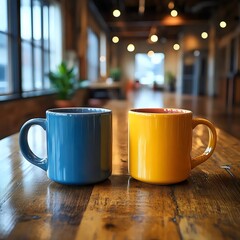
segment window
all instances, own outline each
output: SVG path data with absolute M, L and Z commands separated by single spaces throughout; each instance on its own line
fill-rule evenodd
M 88 50 L 87 54 L 88 68 L 88 79 L 91 81 L 97 81 L 99 76 L 99 41 L 97 36 L 89 27 L 88 32 Z
M 163 85 L 164 83 L 164 54 L 162 53 L 155 53 L 153 54 L 148 56 L 147 54 L 136 54 L 135 59 L 135 78 L 142 84 L 151 85 L 155 82 L 159 85 Z
M 37 0 L 21 0 L 21 17 L 22 61 L 22 91 L 29 91 L 47 89 L 50 87 L 49 81 L 47 74 L 50 69 L 54 69 L 61 60 L 61 37 L 59 33 L 61 32 L 60 28 L 61 24 L 60 19 L 60 12 L 56 5 L 50 5 L 43 1 Z
M 107 66 L 106 62 L 107 52 L 107 42 L 106 35 L 102 32 L 101 31 L 100 38 L 100 76 L 104 78 L 105 77 L 107 76 Z
M 9 37 L 8 26 L 7 16 L 8 18 L 7 11 L 7 0 L 0 0 L 0 14 L 1 18 L 0 25 L 0 71 L 0 94 L 10 92 L 10 82 L 8 81 L 9 77 L 8 67 L 9 63 L 8 48 Z
M 0 27 L 0 95 L 7 94 L 17 94 L 21 96 L 27 96 L 30 92 L 32 93 L 50 89 L 50 85 L 48 75 L 49 69 L 55 69 L 56 65 L 60 63 L 62 57 L 61 26 L 62 28 L 60 8 L 58 2 L 45 0 L 10 0 L 0 0 L 0 17 L 1 15 Z M 17 39 L 21 39 L 20 43 Z

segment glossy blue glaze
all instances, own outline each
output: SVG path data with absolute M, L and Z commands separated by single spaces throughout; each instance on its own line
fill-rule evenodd
M 36 159 L 36 157 L 29 148 L 26 138 L 28 130 L 32 124 L 37 124 L 42 126 L 45 124 L 39 124 L 39 120 L 34 119 L 24 125 L 20 132 L 20 147 L 24 157 L 32 163 L 46 170 L 49 178 L 57 182 L 67 184 L 90 184 L 105 180 L 107 178 L 111 175 L 112 165 L 112 126 L 111 111 L 106 109 L 94 108 L 68 108 L 64 109 L 53 109 L 47 111 L 46 125 L 47 145 L 47 159 Z M 41 161 L 41 166 L 39 165 Z

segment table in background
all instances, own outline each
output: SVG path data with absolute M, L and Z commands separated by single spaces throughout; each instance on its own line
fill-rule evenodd
M 217 128 L 218 136 L 218 143 L 214 154 L 209 160 L 192 170 L 191 175 L 188 180 L 178 184 L 167 186 L 151 185 L 134 180 L 128 175 L 127 166 L 127 111 L 132 107 L 130 102 L 126 101 L 112 100 L 105 106 L 113 110 L 113 174 L 109 179 L 99 184 L 86 186 L 67 186 L 54 183 L 47 178 L 46 172 L 26 161 L 19 153 L 18 134 L 6 138 L 0 141 L 0 239 L 117 239 L 240 239 L 240 147 L 240 141 Z M 32 149 L 39 155 L 46 155 L 44 140 L 45 134 L 38 128 L 33 128 L 28 136 Z M 207 140 L 204 127 L 200 126 L 194 131 L 193 150 L 196 155 L 204 150 Z
M 90 96 L 88 97 L 95 99 L 120 99 L 123 97 L 122 90 L 122 83 L 120 82 L 92 82 L 89 84 Z

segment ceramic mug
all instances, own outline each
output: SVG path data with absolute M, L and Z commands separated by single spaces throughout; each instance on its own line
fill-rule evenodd
M 100 108 L 58 108 L 54 109 L 46 110 L 46 119 L 40 118 L 31 119 L 24 124 L 20 130 L 19 141 L 21 151 L 24 157 L 31 163 L 41 168 L 46 171 L 49 178 L 54 181 L 65 184 L 90 184 L 102 181 L 109 177 L 111 175 L 112 167 L 112 114 L 111 110 Z M 47 159 L 41 159 L 34 154 L 29 147 L 28 140 L 28 131 L 32 125 L 39 125 L 46 131 L 47 149 Z
M 215 148 L 217 139 L 216 129 L 210 121 L 202 118 L 192 118 L 193 113 L 189 110 L 168 108 L 144 108 L 142 109 L 134 109 L 130 110 L 128 115 L 129 119 L 128 141 L 129 145 L 129 172 L 132 177 L 138 180 L 155 184 L 171 184 L 180 182 L 188 178 L 191 170 L 193 168 L 207 160 L 212 154 Z M 194 128 L 201 123 L 209 128 L 209 140 L 208 145 L 204 152 L 199 156 L 192 158 L 191 156 L 192 144 L 192 133 Z

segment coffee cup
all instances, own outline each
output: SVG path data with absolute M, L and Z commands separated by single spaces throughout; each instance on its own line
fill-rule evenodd
M 21 152 L 26 159 L 31 163 L 41 168 L 46 171 L 49 178 L 56 182 L 64 184 L 75 184 L 79 185 L 84 184 L 93 184 L 105 180 L 111 175 L 112 167 L 112 114 L 111 110 L 100 108 L 88 108 L 80 107 L 78 108 L 60 108 L 50 109 L 46 111 L 46 118 L 36 118 L 28 121 L 21 127 L 19 138 L 19 143 Z M 41 158 L 35 155 L 29 147 L 28 138 L 29 129 L 34 125 L 40 125 L 46 132 L 47 158 Z
M 193 118 L 193 114 L 190 110 L 169 108 L 144 108 L 140 109 L 133 109 L 128 112 L 129 124 L 128 129 L 129 159 L 128 168 L 131 176 L 136 179 L 144 182 L 156 184 L 171 184 L 180 182 L 185 180 L 189 177 L 191 169 L 204 162 L 212 155 L 216 145 L 217 139 L 216 129 L 212 123 L 206 119 L 202 118 Z M 192 137 L 193 129 L 200 124 L 205 125 L 209 130 L 209 139 L 208 144 L 204 152 L 198 156 L 194 157 L 191 157 L 192 145 Z

